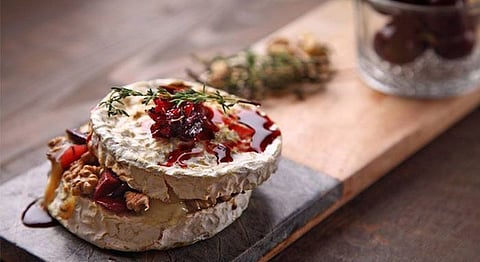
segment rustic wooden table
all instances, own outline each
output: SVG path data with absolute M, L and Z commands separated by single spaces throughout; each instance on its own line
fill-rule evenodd
M 232 51 L 244 48 L 321 3 L 313 0 L 249 1 L 144 1 L 140 3 L 132 1 L 1 1 L 1 61 L 0 184 L 45 161 L 46 140 L 60 133 L 67 127 L 74 127 L 86 120 L 86 113 L 112 84 L 124 84 L 112 82 L 119 66 L 139 51 L 151 48 L 158 51 L 151 61 L 172 61 L 172 67 L 160 73 L 166 76 L 181 76 L 189 54 L 220 50 Z M 339 210 L 276 257 L 277 261 L 320 260 L 362 261 L 411 260 L 446 261 L 458 260 L 473 261 L 480 256 L 480 113 L 479 108 L 454 127 L 402 164 L 347 205 Z

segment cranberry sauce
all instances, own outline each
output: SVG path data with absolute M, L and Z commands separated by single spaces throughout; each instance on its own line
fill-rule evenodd
M 266 116 L 262 115 L 256 110 L 240 110 L 237 115 L 224 115 L 222 112 L 205 107 L 209 110 L 206 115 L 208 122 L 216 126 L 214 133 L 219 130 L 217 125 L 224 124 L 231 130 L 235 131 L 240 138 L 240 141 L 232 142 L 226 142 L 218 144 L 212 143 L 210 139 L 201 139 L 185 143 L 181 143 L 178 148 L 171 152 L 168 157 L 166 163 L 159 163 L 160 165 L 169 167 L 175 164 L 183 168 L 188 167 L 183 161 L 202 154 L 203 150 L 195 147 L 196 143 L 201 143 L 207 152 L 216 156 L 217 163 L 229 162 L 233 162 L 232 152 L 234 148 L 239 152 L 255 152 L 260 153 L 265 151 L 266 147 L 274 141 L 282 133 L 277 129 L 273 129 L 274 122 Z
M 24 225 L 28 227 L 39 228 L 51 227 L 56 225 L 59 223 L 51 217 L 48 213 L 41 205 L 39 198 L 30 203 L 27 207 L 23 212 L 21 218 Z

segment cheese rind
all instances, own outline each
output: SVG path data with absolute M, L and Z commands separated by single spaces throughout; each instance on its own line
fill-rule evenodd
M 247 208 L 251 193 L 251 190 L 235 196 L 226 202 L 218 203 L 211 207 L 187 214 L 181 202 L 167 205 L 159 201 L 151 203 L 150 210 L 140 214 L 116 214 L 104 208 L 88 198 L 68 195 L 68 191 L 62 190 L 64 181 L 62 181 L 57 190 L 55 199 L 48 206 L 49 213 L 71 232 L 83 239 L 99 247 L 123 251 L 142 251 L 154 249 L 161 250 L 191 244 L 211 237 L 225 228 L 241 215 L 243 211 Z M 66 217 L 61 209 L 67 199 L 74 202 L 73 212 Z
M 220 196 L 226 196 L 255 188 L 268 178 L 276 170 L 277 162 L 281 149 L 281 136 L 277 137 L 263 152 L 232 152 L 233 162 L 217 164 L 215 158 L 206 154 L 200 157 L 194 157 L 186 161 L 188 167 L 184 168 L 174 165 L 170 167 L 164 166 L 159 163 L 165 162 L 169 152 L 173 151 L 175 147 L 175 140 L 167 141 L 160 141 L 151 137 L 149 129 L 153 122 L 145 112 L 154 104 L 145 105 L 141 104 L 141 97 L 126 98 L 124 109 L 132 116 L 117 115 L 108 117 L 106 108 L 98 106 L 92 110 L 91 115 L 92 138 L 90 142 L 90 147 L 98 157 L 101 164 L 111 169 L 124 181 L 131 187 L 157 199 L 165 200 L 169 198 L 169 187 L 181 199 L 215 199 Z M 179 82 L 179 80 L 171 79 L 158 79 L 150 81 L 139 82 L 125 86 L 126 88 L 143 91 L 149 88 L 155 89 L 159 86 Z M 232 110 L 257 110 L 255 106 L 235 105 Z M 202 91 L 203 85 L 196 83 L 181 81 L 186 85 Z M 214 89 L 206 88 L 207 92 L 214 92 Z M 226 137 L 230 134 L 224 134 L 217 137 Z M 222 128 L 221 132 L 229 132 Z

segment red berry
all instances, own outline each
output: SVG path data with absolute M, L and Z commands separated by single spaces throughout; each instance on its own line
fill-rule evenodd
M 435 53 L 441 57 L 448 59 L 455 59 L 462 58 L 471 54 L 473 50 L 476 43 L 475 32 L 471 31 L 466 31 L 464 34 L 451 36 L 442 38 L 438 38 L 438 40 L 434 49 Z
M 102 197 L 95 199 L 95 202 L 99 204 L 105 208 L 116 213 L 120 213 L 127 212 L 128 210 L 125 199 L 123 197 L 121 198 Z
M 117 213 L 122 212 L 128 211 L 124 197 L 125 191 L 131 190 L 126 183 L 122 181 L 109 169 L 105 169 L 102 173 L 95 190 L 93 197 L 94 201 L 107 209 Z
M 89 150 L 88 149 L 87 145 L 83 144 L 84 145 L 73 145 L 66 150 L 62 155 L 59 160 L 62 168 L 65 170 L 69 168 L 73 162 L 79 159 L 80 159 L 81 155 L 82 155 Z
M 102 197 L 108 196 L 113 192 L 120 186 L 121 186 L 122 181 L 117 177 L 113 174 L 113 172 L 108 169 L 105 169 L 102 173 L 95 190 L 94 195 L 94 199 L 96 199 Z
M 148 115 L 156 122 L 150 127 L 153 138 L 170 138 L 175 137 L 185 141 L 208 140 L 213 139 L 216 131 L 218 131 L 218 127 L 212 122 L 213 114 L 211 110 L 200 103 L 186 102 L 179 105 L 163 100 L 159 99 L 155 101 L 156 105 L 157 106 L 149 110 Z

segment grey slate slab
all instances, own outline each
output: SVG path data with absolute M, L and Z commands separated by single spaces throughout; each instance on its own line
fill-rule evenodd
M 278 171 L 266 182 L 254 191 L 248 208 L 241 217 L 230 226 L 212 238 L 189 246 L 166 251 L 153 251 L 133 253 L 118 252 L 100 249 L 76 237 L 61 226 L 46 228 L 29 228 L 22 225 L 20 217 L 22 212 L 30 202 L 42 195 L 49 167 L 47 163 L 35 168 L 20 176 L 0 185 L 0 201 L 1 205 L 0 214 L 0 254 L 4 260 L 34 259 L 50 261 L 200 261 L 254 261 L 285 239 L 294 231 L 337 201 L 341 197 L 342 187 L 340 182 L 333 178 L 286 159 L 281 159 Z

